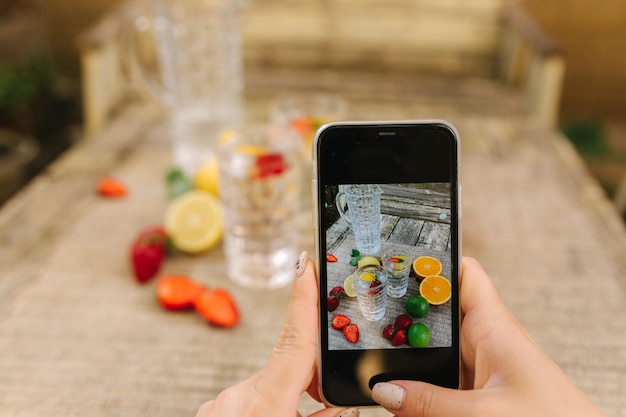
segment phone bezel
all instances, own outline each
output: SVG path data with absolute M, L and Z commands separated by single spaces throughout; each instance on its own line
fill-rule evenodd
M 447 381 L 441 385 L 458 388 L 461 380 L 460 331 L 460 295 L 459 280 L 461 261 L 461 220 L 462 216 L 461 201 L 460 159 L 460 142 L 458 132 L 451 124 L 443 120 L 431 119 L 427 120 L 381 121 L 346 121 L 329 123 L 319 128 L 313 140 L 313 174 L 316 257 L 320 279 L 320 300 L 318 356 L 318 370 L 320 395 L 326 404 L 338 406 L 368 406 L 376 404 L 369 398 L 361 394 L 349 393 L 349 384 L 341 383 L 334 387 L 326 387 L 333 384 L 325 377 L 328 373 L 324 368 L 327 357 L 332 356 L 336 358 L 343 356 L 347 368 L 353 369 L 358 358 L 366 354 L 374 354 L 388 359 L 394 356 L 406 361 L 409 356 L 414 359 L 420 356 L 420 361 L 433 363 L 442 358 L 441 349 L 450 349 L 449 361 L 456 362 L 455 379 L 453 385 Z M 454 161 L 450 163 L 450 178 L 452 199 L 456 228 L 453 233 L 456 244 L 452 254 L 456 253 L 456 263 L 453 267 L 455 277 L 452 277 L 455 285 L 454 298 L 454 312 L 456 318 L 453 322 L 453 347 L 447 348 L 413 349 L 410 355 L 397 354 L 397 350 L 341 351 L 329 351 L 323 333 L 326 326 L 322 324 L 325 307 L 323 300 L 326 290 L 322 279 L 325 262 L 321 248 L 326 246 L 322 239 L 320 227 L 322 221 L 319 195 L 321 188 L 319 171 L 320 143 L 327 139 L 329 132 L 342 135 L 346 141 L 349 134 L 357 144 L 376 144 L 407 140 L 403 135 L 413 135 L 417 132 L 427 132 L 432 129 L 444 131 L 454 142 L 452 152 Z M 393 182 L 376 180 L 378 174 L 374 170 L 371 177 L 357 177 L 345 183 L 364 183 Z M 357 398 L 357 400 L 346 400 L 328 395 L 325 388 L 347 391 L 344 397 Z M 381 373 L 381 380 L 397 379 L 398 376 L 408 379 L 416 379 L 409 374 L 401 375 L 395 372 L 387 377 Z

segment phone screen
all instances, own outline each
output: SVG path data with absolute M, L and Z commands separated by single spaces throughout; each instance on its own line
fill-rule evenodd
M 442 122 L 364 123 L 352 124 L 347 122 L 328 125 L 319 132 L 316 139 L 317 237 L 320 271 L 320 382 L 323 398 L 335 405 L 373 405 L 369 392 L 376 382 L 398 379 L 420 380 L 458 389 L 460 379 L 458 275 L 459 271 L 458 140 L 453 128 Z

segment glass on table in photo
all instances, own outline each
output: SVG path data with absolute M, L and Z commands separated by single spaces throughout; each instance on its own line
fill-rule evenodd
M 388 284 L 388 277 L 385 269 L 377 265 L 367 265 L 358 269 L 353 276 L 354 284 L 356 288 L 358 303 L 362 314 L 364 318 L 370 321 L 378 321 L 384 317 L 386 309 L 386 300 Z
M 388 276 L 388 295 L 392 298 L 400 298 L 406 294 L 407 290 L 411 265 L 407 256 L 399 251 L 389 251 L 382 257 L 383 267 L 387 272 Z
M 354 234 L 357 248 L 362 255 L 374 255 L 380 250 L 381 234 L 381 196 L 383 192 L 380 186 L 376 184 L 353 184 L 341 186 L 340 191 L 336 196 L 335 200 L 337 209 L 342 218 L 348 223 Z M 342 197 L 346 198 L 347 210 L 343 208 Z
M 298 230 L 294 226 L 298 208 L 300 173 L 293 139 L 288 132 L 264 124 L 238 129 L 219 149 L 220 191 L 225 213 L 225 250 L 229 277 L 234 281 L 248 287 L 265 288 L 276 288 L 288 284 L 294 277 L 293 265 L 297 258 Z

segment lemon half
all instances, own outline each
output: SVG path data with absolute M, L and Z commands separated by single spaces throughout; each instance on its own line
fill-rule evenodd
M 205 191 L 195 190 L 183 194 L 172 201 L 165 212 L 165 229 L 174 246 L 184 252 L 195 254 L 209 250 L 219 243 L 222 237 L 224 228 L 224 217 L 221 203 L 217 197 Z
M 357 295 L 356 290 L 353 279 L 353 275 L 349 275 L 345 280 L 343 285 L 346 295 L 350 297 L 354 297 Z

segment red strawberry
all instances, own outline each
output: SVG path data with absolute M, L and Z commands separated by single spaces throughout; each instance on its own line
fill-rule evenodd
M 128 193 L 128 189 L 123 183 L 116 179 L 108 176 L 105 176 L 98 179 L 96 186 L 97 191 L 101 196 L 106 197 L 117 198 L 126 196 Z
M 141 231 L 136 238 L 131 247 L 130 256 L 135 278 L 138 282 L 142 283 L 146 282 L 156 275 L 164 259 L 167 247 L 167 237 L 163 228 L 159 226 L 154 227 L 150 227 Z
M 394 323 L 395 327 L 399 330 L 407 330 L 410 326 L 413 323 L 412 318 L 405 314 L 401 314 L 403 315 L 400 315 L 396 318 Z
M 337 314 L 333 317 L 332 322 L 332 327 L 337 330 L 341 330 L 347 326 L 351 323 L 351 319 L 348 317 L 344 315 L 340 314 Z
M 327 302 L 327 310 L 330 312 L 334 311 L 338 306 L 339 304 L 339 299 L 335 297 L 328 297 Z
M 343 287 L 341 286 L 336 286 L 329 292 L 329 296 L 332 297 L 340 299 L 346 297 L 346 293 Z
M 278 153 L 270 153 L 266 154 L 260 155 L 256 157 L 256 170 L 253 176 L 255 178 L 266 178 L 274 175 L 278 175 L 283 173 L 287 169 L 287 164 L 282 154 Z
M 359 338 L 359 331 L 358 326 L 354 323 L 352 323 L 343 328 L 343 332 L 346 339 L 351 343 L 357 343 L 357 342 Z
M 406 331 L 404 330 L 398 330 L 394 335 L 391 342 L 393 346 L 399 346 L 405 344 L 406 344 L 407 340 Z
M 216 326 L 228 328 L 236 326 L 239 322 L 240 316 L 237 305 L 230 293 L 226 289 L 216 288 L 217 289 L 203 291 L 194 303 L 195 310 L 199 315 L 209 323 Z
M 159 278 L 156 284 L 157 298 L 163 307 L 170 310 L 176 310 L 185 309 L 193 306 L 195 301 L 204 290 L 204 286 L 190 278 L 180 275 L 167 275 Z
M 386 339 L 391 340 L 393 337 L 396 330 L 395 326 L 393 324 L 389 324 L 383 329 L 382 336 Z
M 370 290 L 367 292 L 371 295 L 375 295 L 379 293 L 379 292 L 383 290 L 383 288 L 377 288 L 381 286 L 381 284 L 380 280 L 376 279 L 374 279 L 370 284 Z

